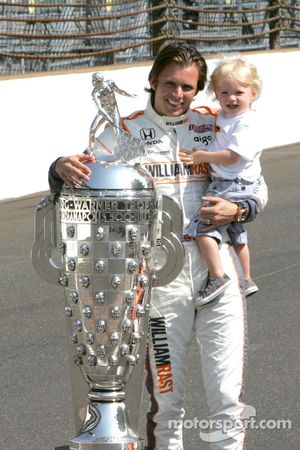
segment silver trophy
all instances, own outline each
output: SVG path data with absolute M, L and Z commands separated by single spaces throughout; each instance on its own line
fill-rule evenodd
M 38 274 L 47 281 L 63 287 L 65 296 L 65 312 L 67 317 L 70 351 L 72 355 L 71 372 L 73 386 L 87 394 L 85 407 L 76 412 L 78 435 L 70 439 L 69 450 L 125 450 L 144 449 L 144 441 L 139 436 L 137 422 L 130 417 L 132 409 L 140 410 L 143 381 L 143 369 L 147 336 L 151 288 L 171 282 L 181 270 L 184 259 L 184 251 L 181 243 L 182 215 L 179 206 L 169 197 L 158 198 L 152 178 L 140 165 L 131 166 L 118 156 L 116 162 L 111 163 L 100 161 L 89 165 L 92 171 L 90 179 L 84 187 L 76 188 L 63 187 L 59 196 L 50 195 L 39 203 L 36 213 L 35 238 L 32 254 L 33 265 Z M 159 215 L 161 224 L 161 247 L 166 253 L 165 263 L 162 267 L 156 268 L 155 255 Z M 134 376 L 135 397 L 126 395 L 126 386 Z M 132 153 L 139 143 L 127 138 L 128 153 Z M 116 139 L 124 133 L 117 127 Z M 87 389 L 83 389 L 79 374 Z M 130 403 L 136 406 L 127 408 Z

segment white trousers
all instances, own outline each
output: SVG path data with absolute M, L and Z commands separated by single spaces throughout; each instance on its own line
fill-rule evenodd
M 193 331 L 195 332 L 199 349 L 205 392 L 210 415 L 210 419 L 226 417 L 239 417 L 244 409 L 240 399 L 243 388 L 243 372 L 245 364 L 246 348 L 245 340 L 246 332 L 245 304 L 239 281 L 239 271 L 236 255 L 226 243 L 222 245 L 221 254 L 224 270 L 233 280 L 224 293 L 219 299 L 196 310 L 193 303 L 206 279 L 206 271 L 195 242 L 186 243 L 186 263 L 181 273 L 170 285 L 152 290 L 149 352 L 147 366 L 147 387 L 151 397 L 151 406 L 147 423 L 148 450 L 183 450 L 182 440 L 186 383 L 187 378 L 187 356 Z M 243 449 L 245 435 L 243 431 L 236 432 L 233 428 L 216 432 L 204 430 L 205 438 L 214 450 Z M 201 449 L 201 440 L 199 436 L 199 441 L 194 447 L 187 450 Z M 199 410 L 198 419 L 204 419 Z M 202 395 L 195 390 L 195 395 Z

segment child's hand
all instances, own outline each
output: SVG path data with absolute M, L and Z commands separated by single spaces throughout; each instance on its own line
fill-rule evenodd
M 208 162 L 207 157 L 208 153 L 207 151 L 199 150 L 195 150 L 195 148 L 191 154 L 191 157 L 193 161 L 194 164 L 200 164 L 206 162 Z
M 182 162 L 187 165 L 191 165 L 195 163 L 194 162 L 193 157 L 191 152 L 186 150 L 183 150 L 179 151 L 179 157 L 181 161 Z

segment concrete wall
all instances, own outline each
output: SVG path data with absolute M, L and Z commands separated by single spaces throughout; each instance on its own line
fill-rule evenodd
M 96 107 L 91 98 L 92 85 L 91 80 L 92 72 L 101 71 L 107 79 L 113 79 L 119 87 L 138 95 L 133 99 L 117 96 L 121 114 L 126 115 L 137 109 L 144 108 L 147 101 L 147 95 L 144 91 L 151 62 L 139 65 L 122 67 L 100 67 L 90 70 L 41 74 L 37 75 L 0 78 L 0 127 L 1 170 L 0 183 L 0 200 L 22 196 L 48 190 L 47 175 L 49 164 L 59 156 L 80 153 L 87 147 L 89 127 L 96 113 Z M 263 92 L 255 107 L 262 112 L 265 118 L 265 132 L 260 138 L 264 148 L 282 146 L 300 141 L 300 127 L 298 110 L 300 102 L 299 80 L 300 50 L 285 50 L 269 52 L 243 53 L 243 56 L 256 65 L 263 81 Z M 195 104 L 212 105 L 212 99 L 199 92 Z M 209 70 L 213 69 L 216 60 L 208 57 Z

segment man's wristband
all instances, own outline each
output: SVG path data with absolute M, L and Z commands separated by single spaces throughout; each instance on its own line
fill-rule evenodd
M 239 222 L 245 222 L 245 221 L 247 218 L 249 212 L 249 208 L 247 204 L 248 203 L 241 202 L 237 202 L 235 203 L 237 206 L 237 211 L 234 217 L 234 221 Z

